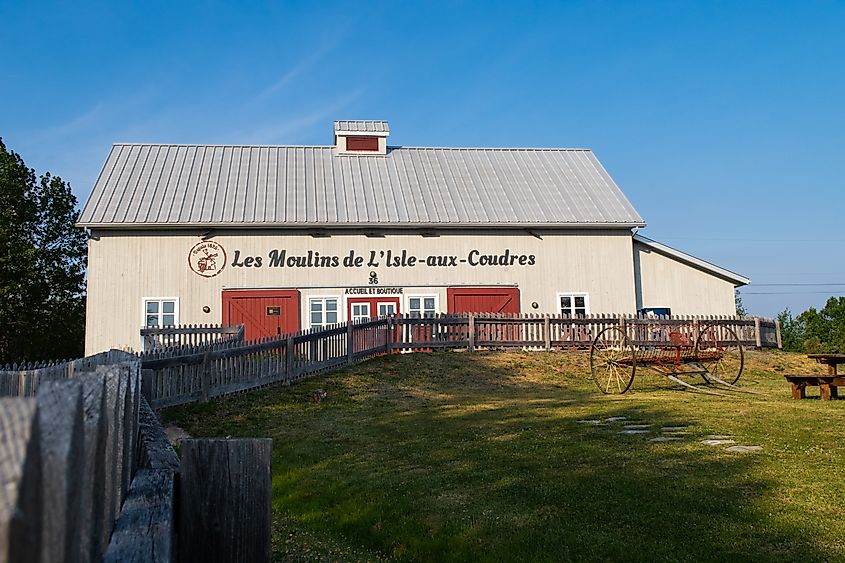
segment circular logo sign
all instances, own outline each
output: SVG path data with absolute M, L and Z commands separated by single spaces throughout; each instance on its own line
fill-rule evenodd
M 203 241 L 198 243 L 189 251 L 188 258 L 188 264 L 192 271 L 201 276 L 209 278 L 217 275 L 224 269 L 227 261 L 226 253 L 223 246 L 213 241 Z

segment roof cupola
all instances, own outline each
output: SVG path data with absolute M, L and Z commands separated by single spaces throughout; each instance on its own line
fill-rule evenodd
M 361 155 L 385 155 L 387 151 L 387 146 L 386 142 L 389 135 L 388 121 L 376 120 L 339 120 L 334 122 L 334 143 L 338 154 Z

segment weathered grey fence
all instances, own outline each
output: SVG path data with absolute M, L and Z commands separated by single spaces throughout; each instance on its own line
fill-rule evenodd
M 142 354 L 141 359 L 145 374 L 142 385 L 146 396 L 151 397 L 151 405 L 157 409 L 236 393 L 275 383 L 288 382 L 387 353 L 391 351 L 395 333 L 391 318 L 337 326 L 322 330 L 307 331 L 274 339 L 263 339 L 235 347 L 224 344 L 217 344 L 192 348 L 182 347 L 177 350 L 167 350 Z
M 581 318 L 541 315 L 439 315 L 428 318 L 398 316 L 338 325 L 322 330 L 314 330 L 236 345 L 224 343 L 193 347 L 186 346 L 141 354 L 145 374 L 143 383 L 145 394 L 151 398 L 151 405 L 156 409 L 237 393 L 275 383 L 286 383 L 373 357 L 396 352 L 457 348 L 475 349 L 512 348 L 543 350 L 588 348 L 597 334 L 606 327 L 621 325 L 636 346 L 656 346 L 669 343 L 669 332 L 686 332 L 693 340 L 703 327 L 713 325 L 733 328 L 745 346 L 779 347 L 779 326 L 771 320 L 719 317 L 655 318 L 595 315 Z
M 125 361 L 137 361 L 132 355 L 118 350 L 106 352 L 75 360 L 0 366 L 0 397 L 34 397 L 42 382 L 69 379 L 81 373 L 88 373 L 100 366 L 106 366 Z
M 180 518 L 175 498 L 181 463 L 167 440 L 160 422 L 142 394 L 141 359 L 127 352 L 114 351 L 66 363 L 0 373 L 0 381 L 10 380 L 0 398 L 0 562 L 139 562 L 170 563 L 176 560 L 179 528 L 197 530 L 196 524 Z M 240 449 L 261 455 L 233 456 L 226 465 L 215 472 L 214 492 L 226 499 L 225 511 L 214 517 L 232 525 L 231 533 L 217 540 L 231 545 L 216 560 L 269 561 L 270 439 L 245 440 Z M 201 475 L 204 470 L 183 459 L 181 466 L 190 468 L 192 477 L 183 481 L 182 503 L 192 506 L 198 505 L 191 492 L 210 485 L 204 481 L 190 482 L 194 475 Z M 249 530 L 240 525 L 245 510 L 257 507 L 263 501 L 269 513 L 251 517 Z M 189 550 L 203 539 L 194 533 L 185 540 Z M 263 470 L 242 474 L 239 463 Z M 206 452 L 205 440 L 195 440 L 196 447 Z M 212 452 L 215 444 L 226 441 L 210 440 Z M 260 467 L 254 461 L 259 458 L 265 463 Z
M 193 325 L 178 325 L 173 327 L 155 328 L 145 328 L 141 329 L 143 348 L 145 352 L 159 349 L 184 346 L 194 346 L 210 344 L 242 343 L 244 338 L 244 325 L 234 326 L 227 326 L 204 324 L 195 324 Z
M 140 361 L 130 354 L 114 351 L 75 362 L 12 374 L 20 381 L 14 388 L 6 385 L 0 404 L 0 561 L 98 561 L 109 543 L 113 526 L 128 495 L 140 460 L 141 441 L 148 441 L 141 432 L 140 415 L 142 409 Z

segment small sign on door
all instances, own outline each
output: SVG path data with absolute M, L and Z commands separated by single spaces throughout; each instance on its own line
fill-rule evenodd
M 280 316 L 281 314 L 281 308 L 278 306 L 269 306 L 266 308 L 266 312 L 267 316 Z

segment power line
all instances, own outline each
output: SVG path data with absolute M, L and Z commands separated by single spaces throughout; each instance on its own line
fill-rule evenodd
M 708 238 L 686 237 L 660 237 L 664 240 L 677 240 L 700 241 L 736 242 L 776 242 L 787 243 L 791 242 L 802 243 L 810 242 L 815 243 L 838 243 L 845 242 L 845 239 L 820 238 L 816 239 L 784 239 L 752 238 Z
M 809 294 L 831 295 L 831 292 L 817 291 L 785 291 L 783 292 L 742 292 L 742 296 L 749 295 L 811 295 Z
M 779 271 L 777 272 L 755 272 L 750 275 L 757 276 L 764 276 L 773 275 L 777 276 L 784 275 L 795 276 L 806 275 L 810 275 L 814 276 L 821 275 L 840 276 L 845 275 L 845 272 L 798 272 L 794 271 L 790 272 Z
M 758 287 L 769 287 L 792 286 L 818 286 L 822 287 L 835 286 L 845 286 L 845 283 L 752 283 L 751 285 Z

